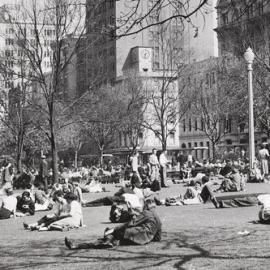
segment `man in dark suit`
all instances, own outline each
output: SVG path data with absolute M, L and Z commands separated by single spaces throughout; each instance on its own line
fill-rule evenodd
M 48 192 L 48 163 L 47 163 L 45 155 L 42 155 L 41 158 L 40 166 L 39 175 L 41 178 L 44 185 L 45 191 L 47 195 Z

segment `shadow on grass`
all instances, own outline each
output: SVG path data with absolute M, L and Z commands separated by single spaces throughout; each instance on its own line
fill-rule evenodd
M 162 241 L 143 246 L 121 246 L 113 249 L 105 250 L 67 250 L 64 245 L 64 240 L 52 240 L 48 241 L 40 240 L 34 240 L 21 244 L 1 243 L 0 252 L 1 256 L 0 269 L 11 270 L 27 268 L 28 269 L 66 269 L 126 269 L 133 270 L 150 268 L 157 269 L 166 269 L 170 267 L 176 269 L 186 269 L 186 266 L 189 262 L 196 266 L 195 269 L 199 268 L 201 260 L 216 261 L 220 261 L 221 265 L 225 261 L 255 259 L 253 260 L 261 259 L 266 260 L 270 259 L 270 252 L 268 249 L 269 240 L 265 239 L 266 228 L 258 230 L 253 230 L 249 235 L 241 236 L 237 234 L 239 229 L 214 228 L 187 230 L 181 232 L 171 233 L 164 233 Z M 263 257 L 260 252 L 255 251 L 260 249 L 264 250 Z M 85 241 L 85 239 L 80 239 L 80 241 Z M 90 241 L 94 239 L 86 239 Z

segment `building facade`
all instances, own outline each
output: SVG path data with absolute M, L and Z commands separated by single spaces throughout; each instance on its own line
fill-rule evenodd
M 53 24 L 41 22 L 40 24 L 34 25 L 34 21 L 28 16 L 22 1 L 21 5 L 4 5 L 0 7 L 0 56 L 1 60 L 0 71 L 0 76 L 1 80 L 0 83 L 2 99 L 6 100 L 6 104 L 8 104 L 9 91 L 18 87 L 23 88 L 32 76 L 32 71 L 33 72 L 29 58 L 26 54 L 29 53 L 34 53 L 38 50 L 43 52 L 41 62 L 42 60 L 41 66 L 44 72 L 50 72 L 51 68 L 52 47 L 51 46 L 55 36 L 55 27 Z M 39 31 L 40 43 L 39 45 L 36 44 L 37 40 L 35 30 Z
M 217 77 L 218 75 L 217 70 L 218 58 L 213 57 L 208 59 L 187 65 L 183 74 L 179 79 L 179 88 L 183 96 L 185 96 L 190 104 L 189 108 L 181 120 L 179 127 L 179 133 L 180 149 L 188 154 L 189 153 L 197 160 L 201 160 L 211 158 L 213 155 L 211 141 L 205 129 L 205 118 L 203 118 L 199 111 L 197 102 L 201 101 L 197 98 L 202 95 L 207 97 L 211 97 L 211 101 L 218 91 Z M 222 128 L 220 125 L 218 128 Z
M 173 109 L 178 110 L 178 83 L 177 78 L 172 71 L 164 73 L 164 72 L 153 69 L 153 48 L 149 47 L 133 47 L 130 51 L 123 67 L 123 75 L 117 78 L 116 85 L 121 85 L 131 74 L 142 82 L 144 94 L 146 96 L 152 95 L 159 96 L 162 83 L 168 82 L 168 87 L 165 91 L 170 92 L 175 97 L 175 104 L 170 105 L 175 108 Z M 151 153 L 152 149 L 155 148 L 160 151 L 162 150 L 162 144 L 159 136 L 154 131 L 160 131 L 158 121 L 156 121 L 157 113 L 154 108 L 152 103 L 150 101 L 144 104 L 143 112 L 144 124 L 138 137 L 138 144 L 137 149 L 142 153 L 147 154 Z M 167 122 L 167 146 L 168 156 L 172 155 L 174 152 L 179 150 L 179 135 L 178 120 L 174 122 Z M 128 136 L 122 133 L 118 137 L 115 148 L 110 151 L 113 153 L 125 156 L 130 153 L 131 147 Z M 146 128 L 148 123 L 152 128 Z
M 270 2 L 266 0 L 248 1 L 232 0 L 234 1 L 222 0 L 217 1 L 217 14 L 218 22 L 216 30 L 218 38 L 219 57 L 229 57 L 235 62 L 239 63 L 244 61 L 243 57 L 244 53 L 248 47 L 251 47 L 255 53 L 256 57 L 254 64 L 257 62 L 269 64 L 270 46 L 270 22 L 269 18 L 270 10 Z M 221 144 L 225 147 L 242 148 L 246 150 L 248 147 L 248 124 L 240 125 L 239 116 L 237 115 L 230 115 L 231 128 L 224 138 Z M 255 122 L 255 143 L 259 145 L 267 140 L 267 135 L 261 132 Z
M 204 59 L 216 55 L 216 49 L 215 32 L 213 31 L 215 19 L 215 10 L 212 3 L 207 6 L 207 17 L 198 12 L 192 16 L 192 23 L 183 22 L 180 18 L 173 19 L 162 25 L 156 25 L 138 32 L 131 35 L 122 35 L 132 22 L 126 23 L 125 19 L 134 9 L 137 2 L 132 0 L 124 1 L 100 1 L 97 5 L 97 1 L 87 0 L 86 25 L 86 34 L 87 38 L 86 42 L 87 50 L 85 57 L 87 62 L 86 67 L 86 90 L 96 85 L 110 83 L 114 83 L 117 77 L 121 76 L 123 66 L 127 58 L 131 48 L 138 46 L 143 47 L 149 47 L 153 48 L 152 52 L 153 70 L 162 69 L 163 62 L 165 61 L 162 46 L 166 42 L 174 40 L 173 45 L 177 51 L 184 50 L 186 57 L 185 62 L 193 61 L 194 58 Z M 147 16 L 143 23 L 143 26 L 157 23 L 163 19 L 173 15 L 176 7 L 172 4 L 168 4 L 159 9 L 158 7 Z M 153 0 L 147 1 L 139 1 L 139 5 L 136 9 L 136 16 L 142 16 L 152 9 L 156 2 Z M 193 5 L 188 6 L 190 10 L 196 6 L 197 2 L 193 0 Z M 194 25 L 198 26 L 196 34 L 190 25 Z M 134 33 L 138 29 L 135 25 L 132 29 Z M 121 38 L 114 38 L 115 34 Z M 211 26 L 211 31 L 206 30 Z M 201 44 L 207 45 L 202 48 Z M 187 10 L 182 12 L 189 12 Z

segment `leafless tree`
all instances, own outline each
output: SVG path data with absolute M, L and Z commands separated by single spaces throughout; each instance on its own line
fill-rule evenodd
M 160 140 L 163 150 L 167 149 L 167 144 L 168 138 L 171 134 L 175 134 L 178 124 L 180 120 L 189 108 L 190 101 L 183 99 L 182 90 L 178 86 L 178 82 L 181 78 L 185 69 L 185 62 L 188 55 L 182 48 L 181 44 L 183 36 L 183 30 L 178 28 L 178 22 L 177 20 L 172 23 L 160 26 L 155 30 L 153 38 L 155 41 L 153 57 L 154 57 L 154 67 L 156 75 L 154 79 L 150 78 L 145 80 L 145 84 L 147 104 L 146 115 L 144 122 L 144 127 L 154 133 L 156 137 Z

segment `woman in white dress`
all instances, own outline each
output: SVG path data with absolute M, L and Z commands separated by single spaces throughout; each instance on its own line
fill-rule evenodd
M 70 192 L 66 194 L 64 198 L 65 198 L 70 208 L 69 214 L 64 218 L 53 223 L 49 226 L 49 230 L 61 230 L 59 231 L 68 230 L 73 228 L 77 228 L 81 226 L 82 226 L 82 219 L 83 221 L 82 213 L 82 209 L 80 204 L 77 200 L 77 196 Z

